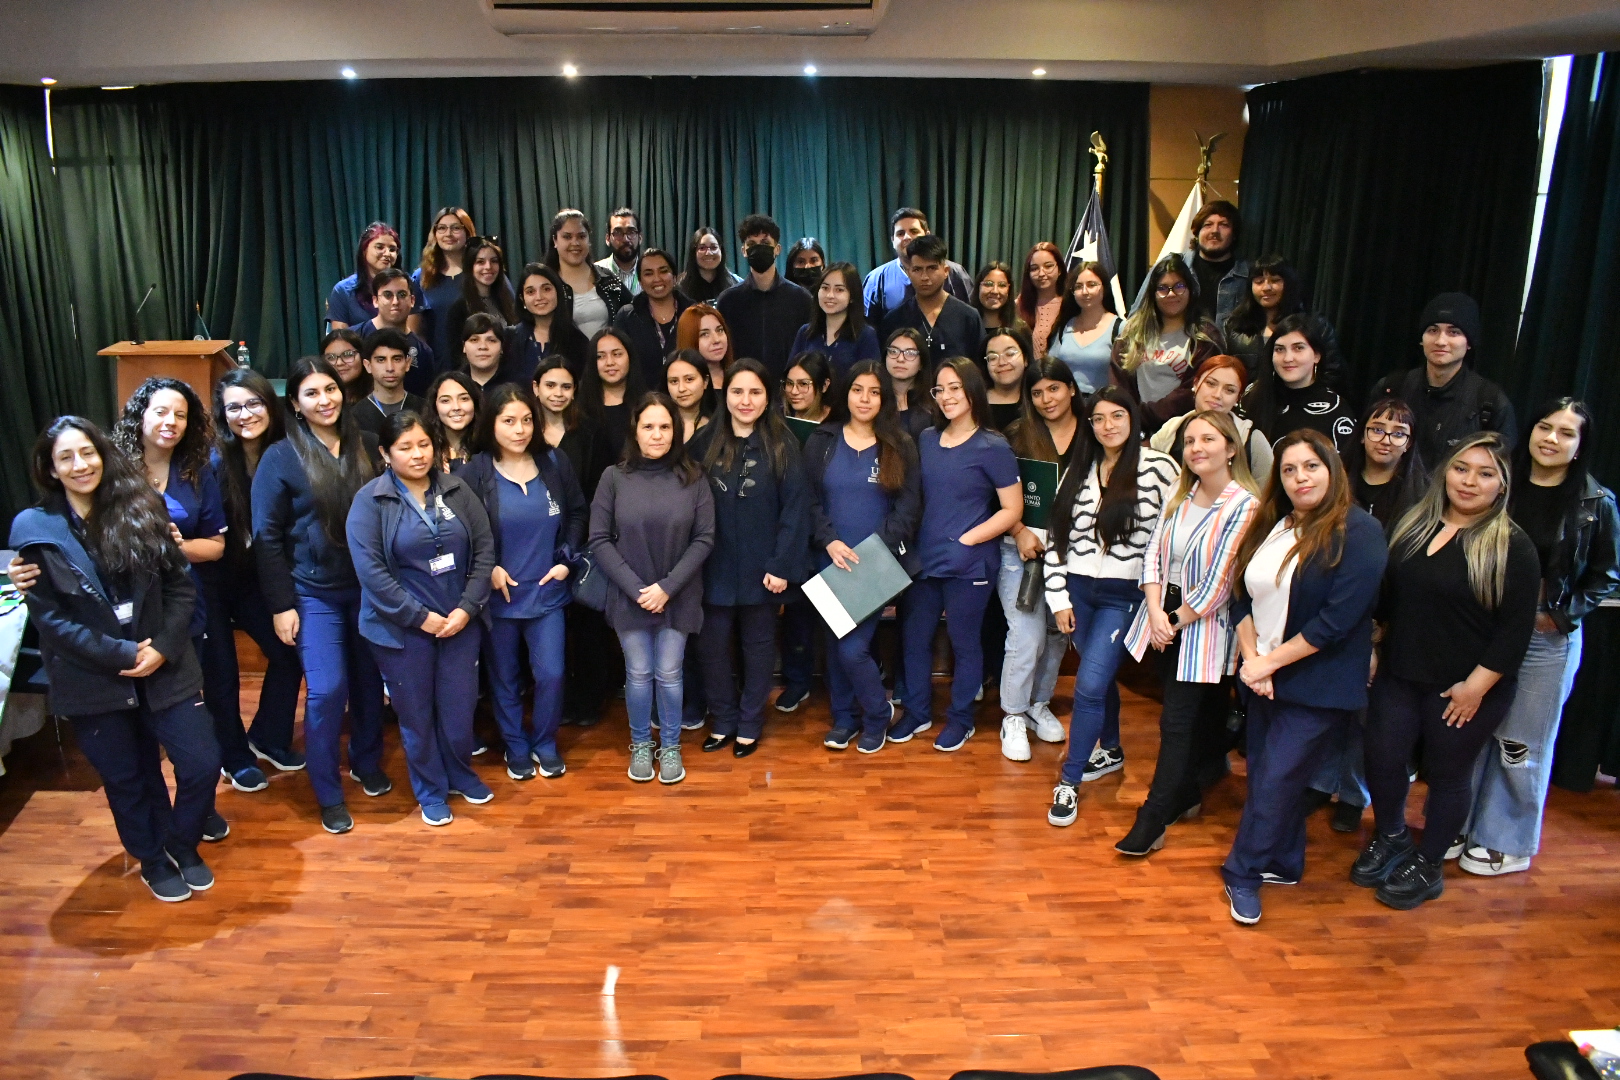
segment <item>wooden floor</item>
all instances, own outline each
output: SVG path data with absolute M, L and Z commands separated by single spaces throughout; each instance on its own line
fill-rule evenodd
M 1554 790 L 1543 853 L 1529 874 L 1479 880 L 1450 868 L 1445 897 L 1412 913 L 1391 912 L 1344 878 L 1362 838 L 1331 833 L 1324 813 L 1311 823 L 1310 869 L 1300 887 L 1266 889 L 1264 922 L 1246 929 L 1228 919 L 1218 874 L 1242 803 L 1241 765 L 1149 861 L 1128 861 L 1111 851 L 1143 797 L 1156 746 L 1155 705 L 1126 694 L 1126 772 L 1084 786 L 1079 823 L 1061 831 L 1044 820 L 1061 748 L 1036 744 L 1033 762 L 1015 765 L 999 756 L 993 703 L 965 751 L 946 756 L 921 740 L 870 756 L 822 750 L 826 703 L 819 694 L 795 715 L 772 714 L 766 745 L 748 760 L 699 753 L 688 732 L 688 780 L 673 788 L 629 783 L 622 702 L 595 729 L 564 729 L 567 776 L 515 785 L 491 753 L 479 765 L 497 798 L 482 808 L 455 801 L 453 825 L 429 830 L 415 813 L 394 729 L 387 766 L 396 790 L 374 801 L 353 790 L 356 831 L 337 838 L 320 830 L 307 778 L 280 773 L 261 794 L 220 793 L 233 834 L 204 852 L 220 879 L 215 889 L 179 906 L 154 902 L 122 855 L 93 773 L 47 729 L 17 750 L 0 797 L 0 1077 L 195 1078 L 259 1069 L 334 1077 L 401 1071 L 456 1077 L 505 1070 L 585 1076 L 645 1071 L 694 1080 L 736 1070 L 806 1076 L 889 1068 L 936 1080 L 964 1067 L 1051 1069 L 1115 1062 L 1146 1064 L 1164 1077 L 1523 1077 L 1526 1043 L 1620 1021 L 1620 798 L 1611 786 L 1584 797 Z

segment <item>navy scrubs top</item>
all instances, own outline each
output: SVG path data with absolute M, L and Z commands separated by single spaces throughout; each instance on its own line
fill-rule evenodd
M 921 577 L 994 579 L 999 565 L 999 537 L 969 547 L 960 543 L 960 537 L 999 511 L 998 489 L 1021 483 L 1016 458 L 1004 437 L 979 428 L 966 442 L 951 448 L 941 447 L 939 430 L 929 427 L 919 439 L 924 507 L 918 538 L 918 550 L 922 566 Z
M 205 469 L 194 484 L 183 477 L 177 467 L 171 464 L 163 499 L 171 520 L 176 526 L 185 540 L 214 538 L 224 533 L 228 524 L 217 479 L 212 469 Z M 198 594 L 189 630 L 193 638 L 203 633 L 206 623 L 206 610 L 202 580 L 194 563 L 187 568 Z
M 539 476 L 523 485 L 517 484 L 497 472 L 495 483 L 499 503 L 501 566 L 518 583 L 510 587 L 511 601 L 507 602 L 498 590 L 491 590 L 490 611 L 493 618 L 518 619 L 539 618 L 567 604 L 570 598 L 567 581 L 551 581 L 541 588 L 536 585 L 556 564 L 557 536 L 563 520 L 563 508 Z
M 392 553 L 399 569 L 400 584 L 414 599 L 433 612 L 447 617 L 461 602 L 471 558 L 470 536 L 466 525 L 438 500 L 436 485 L 429 490 L 425 512 L 437 523 L 437 537 L 424 519 L 423 508 L 396 478 L 396 485 L 405 504 L 400 525 L 393 542 Z M 454 569 L 438 574 L 431 573 L 430 562 L 441 553 L 454 555 Z
M 354 273 L 335 284 L 329 296 L 327 317 L 329 321 L 342 322 L 353 328 L 377 315 L 377 310 L 374 299 L 360 296 L 358 278 Z M 413 312 L 420 312 L 426 304 L 418 283 L 413 279 L 411 283 L 414 303 Z
M 824 506 L 839 540 L 852 548 L 879 530 L 893 506 L 893 497 L 879 483 L 879 442 L 862 451 L 853 450 L 840 430 L 836 436 L 835 448 L 823 475 Z M 831 560 L 823 549 L 819 554 L 821 568 L 830 564 Z

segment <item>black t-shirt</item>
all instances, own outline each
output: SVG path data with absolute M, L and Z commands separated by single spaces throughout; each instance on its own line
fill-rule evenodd
M 1512 514 L 1514 522 L 1524 530 L 1535 545 L 1543 573 L 1548 566 L 1558 540 L 1562 515 L 1561 487 L 1538 486 L 1525 480 L 1513 493 Z
M 990 403 L 990 408 L 993 426 L 999 431 L 1004 433 L 1011 424 L 1020 418 L 1022 411 L 1021 403 L 1004 404 Z
M 1540 581 L 1534 546 L 1522 529 L 1512 530 L 1503 593 L 1494 611 L 1485 609 L 1475 597 L 1469 582 L 1462 538 L 1455 535 L 1432 557 L 1426 553 L 1431 533 L 1413 555 L 1391 551 L 1378 616 L 1390 626 L 1384 640 L 1383 660 L 1392 675 L 1420 684 L 1448 686 L 1466 678 L 1477 664 L 1507 677 L 1515 676 L 1527 648 L 1534 625 Z
M 1398 479 L 1393 479 L 1386 483 L 1375 485 L 1367 482 L 1359 470 L 1353 478 L 1353 498 L 1358 506 L 1378 519 L 1381 525 L 1388 526 L 1389 522 L 1377 512 L 1381 503 L 1387 509 L 1392 500 L 1393 489 L 1398 488 Z
M 1199 288 L 1199 297 L 1194 309 L 1200 314 L 1211 319 L 1215 317 L 1217 304 L 1219 283 L 1225 275 L 1233 269 L 1235 262 L 1235 256 L 1228 256 L 1224 261 L 1216 262 L 1207 261 L 1200 255 L 1195 254 L 1191 263 Z

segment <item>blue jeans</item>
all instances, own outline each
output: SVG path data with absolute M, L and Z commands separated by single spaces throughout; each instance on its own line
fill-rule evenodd
M 470 766 L 474 740 L 472 722 L 478 691 L 478 663 L 483 627 L 476 621 L 455 636 L 440 640 L 419 630 L 409 631 L 404 648 L 394 649 L 367 642 L 387 683 L 396 712 L 413 794 L 422 806 L 447 803 L 450 788 L 469 792 L 481 783 Z
M 291 749 L 298 693 L 303 676 L 297 650 L 284 644 L 274 633 L 272 618 L 255 577 L 223 587 L 206 589 L 206 638 L 198 654 L 204 680 L 204 698 L 213 717 L 224 768 L 233 773 L 256 763 L 248 743 L 283 752 Z M 240 705 L 240 677 L 234 633 L 235 628 L 245 631 L 264 653 L 267 662 L 257 710 L 250 731 L 244 731 Z
M 509 758 L 526 759 L 541 748 L 556 753 L 556 734 L 560 723 L 565 679 L 566 621 L 565 608 L 559 608 L 537 619 L 492 619 L 490 633 L 490 683 L 494 711 Z M 526 649 L 534 682 L 532 735 L 524 731 L 521 662 Z
M 626 665 L 625 697 L 632 742 L 651 742 L 651 723 L 655 690 L 660 718 L 682 717 L 683 668 L 687 637 L 680 631 L 667 627 L 657 630 L 620 630 L 618 634 Z M 678 722 L 663 722 L 660 726 L 661 744 L 666 747 L 679 746 L 681 727 Z
M 904 666 L 906 681 L 904 701 L 907 721 L 931 722 L 933 641 L 941 614 L 945 616 L 954 659 L 951 699 L 946 722 L 964 730 L 973 726 L 975 698 L 982 684 L 984 663 L 981 647 L 981 623 L 992 590 L 989 579 L 925 578 L 915 579 L 907 591 L 902 627 Z
M 1290 881 L 1299 881 L 1304 871 L 1306 828 L 1303 799 L 1310 778 L 1328 749 L 1335 745 L 1341 728 L 1356 722 L 1356 711 L 1315 707 L 1278 701 L 1251 694 L 1247 696 L 1247 793 L 1238 830 L 1222 870 L 1227 885 L 1258 890 L 1267 871 Z
M 1562 710 L 1571 692 L 1581 662 L 1582 636 L 1579 627 L 1571 634 L 1534 632 L 1517 676 L 1517 689 L 1506 718 L 1480 753 L 1475 775 L 1475 797 L 1467 835 L 1470 843 L 1516 857 L 1533 857 L 1539 850 L 1543 813 Z
M 147 706 L 143 680 L 137 680 L 137 707 L 106 713 L 71 717 L 77 743 L 99 775 L 122 844 L 131 856 L 144 862 L 163 858 L 165 847 L 177 853 L 195 852 L 207 817 L 213 809 L 220 760 L 211 717 L 199 694 L 160 711 Z M 167 752 L 175 773 L 176 789 L 172 808 L 157 749 L 159 745 Z
M 826 641 L 827 679 L 834 729 L 850 732 L 861 731 L 876 734 L 886 731 L 892 711 L 882 683 L 881 671 L 872 653 L 872 642 L 881 617 L 880 611 L 858 625 L 841 639 L 828 632 Z
M 1080 657 L 1075 679 L 1067 754 L 1060 779 L 1071 784 L 1080 784 L 1090 754 L 1099 741 L 1109 747 L 1118 746 L 1119 693 L 1115 674 L 1126 653 L 1124 637 L 1144 596 L 1139 587 L 1131 580 L 1068 575 L 1067 584 L 1075 621 L 1072 641 Z
M 323 593 L 296 592 L 300 624 L 297 642 L 307 685 L 305 713 L 305 746 L 308 775 L 321 808 L 345 802 L 340 772 L 342 731 L 346 707 L 350 726 L 349 751 L 350 769 L 361 776 L 381 770 L 383 681 L 372 653 L 359 634 L 360 590 Z
M 1338 728 L 1309 783 L 1311 789 L 1333 795 L 1337 795 L 1341 803 L 1359 807 L 1366 807 L 1370 799 L 1365 782 L 1364 745 L 1365 709 L 1358 710 L 1349 722 Z
M 1007 627 L 1000 683 L 1000 701 L 1003 713 L 1022 716 L 1033 704 L 1048 704 L 1054 691 L 1060 667 L 1068 642 L 1052 621 L 1042 592 L 1033 611 L 1025 613 L 1017 608 L 1017 598 L 1025 567 L 1014 544 L 1004 542 L 1001 546 L 1001 564 L 996 585 Z M 1045 573 L 1038 565 L 1037 572 Z

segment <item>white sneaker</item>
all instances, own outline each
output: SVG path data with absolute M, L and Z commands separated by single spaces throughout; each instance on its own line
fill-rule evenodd
M 1023 762 L 1031 760 L 1031 752 L 1025 718 L 1020 714 L 1005 715 L 1001 728 L 1001 749 L 1003 756 L 1010 760 Z
M 1470 845 L 1458 860 L 1460 868 L 1470 873 L 1481 876 L 1498 876 L 1510 873 L 1528 871 L 1531 862 L 1531 858 L 1506 855 L 1477 845 Z
M 1026 715 L 1026 726 L 1042 741 L 1048 743 L 1063 743 L 1066 738 L 1065 730 L 1060 722 L 1051 711 L 1048 703 L 1042 702 L 1031 706 Z
M 1458 836 L 1453 842 L 1447 850 L 1444 856 L 1444 861 L 1450 861 L 1457 860 L 1463 853 L 1467 846 L 1466 837 L 1462 836 Z

